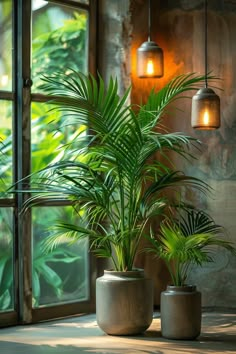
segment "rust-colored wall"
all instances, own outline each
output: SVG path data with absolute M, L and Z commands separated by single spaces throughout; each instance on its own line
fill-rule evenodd
M 164 77 L 160 79 L 139 79 L 136 75 L 136 51 L 143 41 L 147 40 L 148 32 L 147 28 L 148 0 L 99 0 L 99 38 L 98 42 L 99 58 L 99 70 L 106 80 L 112 75 L 118 78 L 121 94 L 132 82 L 131 102 L 136 103 L 145 102 L 148 94 L 153 87 L 160 88 L 168 81 L 176 75 L 191 72 L 204 73 L 203 46 L 204 35 L 203 28 L 203 0 L 197 0 L 151 0 L 152 6 L 152 38 L 164 49 L 165 71 Z M 184 167 L 187 172 L 207 180 L 215 190 L 212 198 L 203 199 L 196 195 L 190 197 L 200 206 L 206 208 L 217 221 L 225 227 L 228 233 L 228 239 L 236 241 L 236 93 L 236 68 L 234 64 L 236 60 L 236 0 L 214 0 L 209 2 L 208 20 L 209 24 L 208 41 L 208 57 L 209 69 L 216 75 L 221 77 L 222 81 L 218 86 L 222 87 L 224 91 L 217 91 L 221 98 L 222 114 L 222 126 L 218 131 L 208 132 L 196 132 L 191 128 L 190 115 L 191 100 L 185 100 L 181 102 L 182 113 L 167 118 L 166 125 L 172 130 L 185 132 L 199 138 L 203 142 L 202 151 L 191 165 L 178 160 L 178 168 Z M 209 307 L 215 307 L 236 308 L 235 294 L 236 290 L 236 259 L 222 251 L 217 253 L 216 262 L 201 268 L 193 270 L 190 281 L 197 284 L 203 295 L 203 305 Z M 137 263 L 143 265 L 154 278 L 156 286 L 155 304 L 159 303 L 159 294 L 166 282 L 166 272 L 162 264 L 154 263 L 150 259 L 142 257 Z
M 178 161 L 178 167 L 184 167 L 186 172 L 206 180 L 214 189 L 212 196 L 205 199 L 196 195 L 187 196 L 201 207 L 205 208 L 214 217 L 217 222 L 225 227 L 227 232 L 227 238 L 236 242 L 236 94 L 236 69 L 235 65 L 236 53 L 236 0 L 224 1 L 208 1 L 208 69 L 223 80 L 216 85 L 224 91 L 215 90 L 221 97 L 222 126 L 218 131 L 198 132 L 191 129 L 190 114 L 191 100 L 180 101 L 182 112 L 168 118 L 165 123 L 171 130 L 182 131 L 198 138 L 203 142 L 202 152 L 198 154 L 198 159 L 191 164 Z M 152 7 L 153 39 L 164 49 L 165 61 L 165 73 L 163 79 L 139 79 L 136 75 L 136 49 L 147 37 L 147 22 L 145 16 L 148 0 L 132 0 L 132 9 L 133 40 L 131 48 L 132 66 L 132 102 L 138 103 L 142 97 L 144 101 L 153 85 L 158 89 L 170 79 L 179 74 L 191 72 L 204 73 L 204 26 L 203 1 L 152 1 Z M 196 283 L 203 295 L 203 305 L 207 307 L 223 307 L 236 308 L 236 275 L 236 258 L 223 251 L 219 251 L 214 262 L 202 268 L 197 268 L 192 271 L 189 281 Z

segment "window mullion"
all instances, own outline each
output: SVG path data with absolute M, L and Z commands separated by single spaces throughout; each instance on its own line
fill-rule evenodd
M 97 0 L 90 0 L 89 23 L 89 45 L 88 50 L 89 54 L 88 58 L 89 62 L 89 72 L 95 76 L 97 75 L 97 24 Z
M 16 11 L 15 42 L 16 61 L 15 62 L 15 81 L 16 101 L 15 106 L 14 143 L 14 154 L 15 164 L 14 175 L 15 181 L 19 181 L 30 173 L 30 86 L 26 84 L 30 78 L 30 40 L 31 0 L 16 0 L 14 6 Z M 30 212 L 22 216 L 19 212 L 24 201 L 24 196 L 17 193 L 16 198 L 15 228 L 16 240 L 16 250 L 18 270 L 19 298 L 19 320 L 23 323 L 31 322 L 32 315 L 31 306 L 32 291 L 31 280 L 31 221 Z M 20 190 L 22 187 L 22 182 L 17 182 Z

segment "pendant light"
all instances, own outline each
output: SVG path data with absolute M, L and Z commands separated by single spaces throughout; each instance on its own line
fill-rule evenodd
M 159 78 L 163 76 L 164 67 L 163 62 L 163 50 L 155 42 L 151 40 L 151 5 L 149 0 L 148 13 L 148 41 L 144 42 L 137 50 L 137 73 L 138 77 L 143 78 Z
M 210 88 L 208 88 L 207 70 L 207 0 L 205 0 L 204 6 L 205 10 L 204 22 L 205 32 L 205 46 L 204 50 L 205 62 L 205 87 L 198 90 L 196 94 L 192 97 L 192 112 L 191 123 L 193 128 L 201 130 L 211 130 L 216 129 L 220 127 L 220 99 L 218 95 Z

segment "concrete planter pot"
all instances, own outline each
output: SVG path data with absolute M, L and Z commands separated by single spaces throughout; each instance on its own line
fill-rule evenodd
M 200 335 L 201 327 L 201 293 L 196 290 L 196 286 L 187 286 L 168 286 L 166 291 L 161 293 L 161 326 L 162 336 L 166 338 L 173 339 L 187 339 L 191 340 L 194 339 Z
M 96 280 L 96 316 L 98 325 L 105 333 L 112 335 L 132 335 L 144 332 L 151 324 L 153 316 L 153 288 L 152 279 L 146 278 L 143 270 L 136 270 L 124 272 L 120 272 L 109 270 L 105 270 L 104 275 Z

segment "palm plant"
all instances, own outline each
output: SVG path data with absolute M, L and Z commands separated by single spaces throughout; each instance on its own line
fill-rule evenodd
M 164 260 L 170 273 L 173 285 L 177 286 L 181 286 L 185 285 L 186 279 L 192 265 L 195 264 L 201 266 L 205 263 L 214 261 L 213 253 L 220 247 L 234 253 L 236 256 L 236 250 L 230 241 L 223 239 L 224 231 L 222 226 L 215 224 L 214 220 L 207 214 L 204 211 L 191 209 L 187 209 L 180 215 L 179 219 L 164 221 L 161 225 L 160 230 L 160 234 L 156 239 L 152 234 L 152 237 L 148 237 L 151 243 L 151 247 L 147 249 L 148 251 L 156 254 L 156 256 Z
M 91 74 L 87 76 L 73 71 L 73 75 L 58 74 L 44 79 L 43 89 L 51 95 L 55 96 L 53 103 L 63 114 L 63 125 L 81 128 L 78 133 L 71 142 L 63 146 L 65 156 L 61 161 L 49 165 L 42 170 L 30 176 L 30 189 L 26 188 L 25 191 L 33 193 L 25 204 L 25 208 L 35 205 L 43 199 L 65 199 L 71 202 L 80 219 L 80 224 L 59 223 L 53 227 L 52 234 L 47 241 L 47 246 L 51 248 L 65 242 L 72 243 L 89 236 L 91 243 L 91 248 L 97 256 L 111 258 L 116 270 L 125 271 L 132 269 L 140 240 L 147 224 L 152 225 L 156 216 L 168 214 L 168 210 L 174 205 L 165 192 L 169 187 L 174 190 L 187 186 L 191 186 L 204 192 L 209 187 L 202 181 L 173 169 L 168 152 L 174 152 L 185 158 L 191 157 L 190 147 L 199 143 L 196 139 L 181 133 L 167 133 L 162 124 L 162 116 L 169 104 L 179 98 L 183 98 L 183 94 L 191 90 L 196 90 L 205 78 L 194 74 L 181 75 L 173 79 L 157 93 L 152 90 L 146 103 L 137 108 L 129 105 L 127 102 L 130 90 L 126 91 L 123 97 L 119 98 L 117 82 L 111 78 L 106 89 L 103 79 L 99 76 L 97 81 Z

